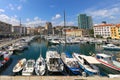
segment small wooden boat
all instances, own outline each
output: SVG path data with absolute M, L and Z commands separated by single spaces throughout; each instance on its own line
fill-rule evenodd
M 16 73 L 21 71 L 25 65 L 26 61 L 26 59 L 24 58 L 19 61 L 18 62 L 13 69 L 13 72 Z

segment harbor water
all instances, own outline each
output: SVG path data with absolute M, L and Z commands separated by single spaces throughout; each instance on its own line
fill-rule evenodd
M 32 41 L 29 46 L 28 49 L 25 50 L 21 52 L 15 52 L 11 57 L 11 59 L 8 65 L 6 66 L 1 70 L 0 71 L 0 75 L 13 75 L 13 71 L 12 73 L 13 68 L 20 59 L 25 58 L 28 60 L 28 59 L 32 59 L 36 60 L 39 56 L 41 51 L 42 56 L 45 58 L 46 54 L 46 52 L 50 46 L 54 46 L 49 44 L 48 43 L 48 42 L 44 40 L 37 39 L 37 40 Z M 104 51 L 101 47 L 101 45 L 94 44 L 88 43 L 90 44 L 86 43 L 83 43 L 79 44 L 72 44 L 62 45 L 64 44 L 54 45 L 58 50 L 60 54 L 62 51 L 67 51 L 71 56 L 73 52 L 79 53 L 87 55 L 90 55 L 91 53 L 102 52 L 113 55 L 114 56 L 116 54 L 120 53 L 120 51 Z M 107 72 L 103 72 L 100 68 L 102 75 L 106 75 L 105 74 L 103 74 Z

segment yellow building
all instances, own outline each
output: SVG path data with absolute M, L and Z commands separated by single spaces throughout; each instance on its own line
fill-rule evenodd
M 75 36 L 82 37 L 82 29 L 66 29 L 66 36 Z
M 114 39 L 120 39 L 120 24 L 117 24 L 113 27 L 111 27 L 111 38 Z

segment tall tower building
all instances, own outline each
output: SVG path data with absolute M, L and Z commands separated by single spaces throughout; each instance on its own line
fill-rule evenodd
M 47 30 L 47 34 L 52 34 L 52 23 L 50 22 L 46 22 L 45 30 L 46 29 Z
M 78 17 L 78 25 L 80 29 L 91 29 L 93 25 L 92 18 L 91 16 L 87 16 L 86 14 L 80 14 Z

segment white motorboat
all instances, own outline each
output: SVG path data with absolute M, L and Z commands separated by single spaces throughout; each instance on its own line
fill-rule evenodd
M 103 45 L 102 47 L 107 50 L 120 50 L 120 47 L 113 44 L 106 44 L 108 45 Z
M 25 58 L 22 59 L 18 61 L 18 62 L 13 69 L 13 72 L 16 73 L 22 71 L 23 67 L 25 66 L 26 60 Z
M 45 74 L 46 66 L 45 61 L 41 55 L 36 61 L 35 68 L 35 73 L 38 75 L 44 75 Z
M 114 61 L 111 55 L 108 55 L 103 53 L 100 53 L 96 54 L 96 59 L 102 64 L 104 65 L 99 65 L 102 67 L 107 69 L 105 70 L 109 70 L 108 73 L 113 74 L 120 74 L 120 62 L 117 62 L 115 59 Z
M 31 59 L 27 61 L 25 66 L 22 71 L 22 75 L 27 75 L 25 76 L 29 75 L 32 75 L 34 71 L 35 60 Z
M 48 72 L 62 72 L 64 68 L 63 62 L 62 61 L 60 57 L 60 54 L 55 50 L 48 50 L 46 53 L 46 61 Z
M 86 74 L 91 76 L 94 75 L 98 75 L 99 74 L 99 70 L 98 67 L 97 67 L 91 63 L 89 63 L 91 62 L 86 59 L 91 58 L 91 56 L 82 55 L 82 54 L 73 53 L 73 57 L 77 60 L 78 60 L 78 62 L 80 66 L 84 71 Z M 95 58 L 94 60 L 96 60 Z

